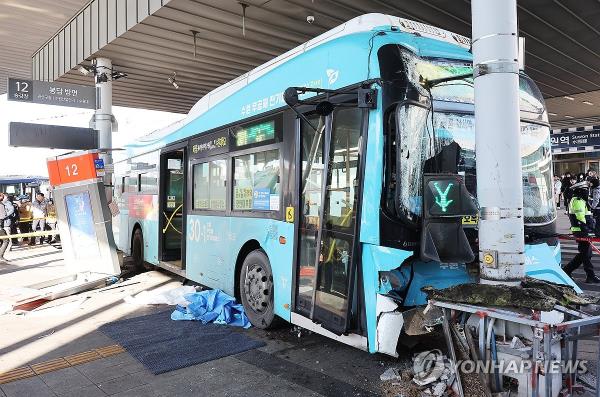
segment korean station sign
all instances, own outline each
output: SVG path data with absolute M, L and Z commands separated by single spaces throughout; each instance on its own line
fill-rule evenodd
M 23 79 L 8 78 L 8 94 L 7 99 L 10 101 L 24 102 L 42 104 L 81 108 L 93 109 L 97 108 L 97 99 L 96 88 L 92 86 L 75 85 L 71 84 Z
M 600 145 L 600 129 L 596 128 L 590 130 L 551 134 L 551 145 L 552 149 L 560 149 L 573 147 L 592 146 L 596 146 Z

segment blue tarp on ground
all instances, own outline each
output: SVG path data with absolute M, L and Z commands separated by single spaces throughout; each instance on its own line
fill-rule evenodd
M 196 320 L 200 321 L 204 324 L 212 322 L 218 324 L 224 324 L 246 328 L 252 327 L 244 311 L 243 305 L 235 303 L 235 298 L 232 297 L 220 290 L 205 290 L 207 291 L 198 292 L 185 295 L 184 298 L 190 303 L 185 307 L 177 305 L 175 310 L 171 315 L 171 320 Z

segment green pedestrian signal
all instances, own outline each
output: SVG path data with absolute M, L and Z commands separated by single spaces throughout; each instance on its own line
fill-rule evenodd
M 436 189 L 439 196 L 435 196 L 435 203 L 440 207 L 443 212 L 447 212 L 447 208 L 454 200 L 450 199 L 449 201 L 447 198 L 449 192 L 453 185 L 453 183 L 449 183 L 446 187 L 445 191 L 442 192 L 441 188 L 439 186 L 439 182 L 434 182 L 435 189 Z
M 473 199 L 467 190 L 461 177 L 455 174 L 423 174 L 423 209 L 420 251 L 421 260 L 433 260 L 442 263 L 468 263 L 476 259 L 462 226 L 462 216 L 476 216 L 478 211 Z

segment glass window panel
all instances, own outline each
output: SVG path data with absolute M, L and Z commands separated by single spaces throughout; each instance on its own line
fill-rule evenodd
M 193 165 L 193 208 L 196 210 L 211 210 L 224 211 L 226 207 L 226 161 L 224 159 Z
M 350 229 L 354 226 L 356 194 L 359 160 L 359 144 L 361 121 L 361 109 L 342 109 L 336 111 L 333 123 L 330 148 L 329 173 L 329 179 L 326 203 L 327 202 L 325 223 L 328 228 L 333 226 L 346 229 Z
M 209 195 L 210 199 L 209 204 L 211 210 L 225 211 L 226 207 L 226 160 L 221 160 L 211 161 L 209 166 L 210 176 L 210 184 Z
M 280 189 L 279 185 L 280 169 L 279 150 L 270 150 L 262 152 L 236 157 L 234 160 L 234 173 L 233 210 L 254 210 L 279 211 Z
M 201 163 L 193 166 L 193 207 L 195 210 L 208 209 L 210 208 L 209 190 L 209 163 Z
M 312 303 L 313 287 L 315 276 L 315 263 L 317 251 L 317 240 L 321 202 L 321 192 L 323 180 L 324 159 L 323 154 L 323 142 L 326 125 L 326 117 L 309 116 L 310 123 L 317 127 L 317 132 L 303 121 L 301 125 L 301 159 L 302 167 L 301 190 L 301 212 L 300 216 L 299 271 L 297 309 L 305 314 L 310 314 Z
M 322 248 L 320 259 L 318 282 L 316 297 L 316 305 L 335 315 L 341 319 L 346 317 L 349 268 L 351 261 L 353 236 L 338 236 L 330 232 L 324 232 L 322 238 Z

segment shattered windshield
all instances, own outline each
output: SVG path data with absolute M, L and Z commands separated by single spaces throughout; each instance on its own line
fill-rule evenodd
M 476 197 L 476 172 L 474 115 L 443 112 L 435 112 L 433 116 L 433 129 L 431 114 L 427 107 L 411 104 L 399 107 L 397 117 L 399 139 L 400 173 L 401 177 L 398 194 L 400 210 L 408 219 L 416 221 L 421 214 L 421 184 L 423 172 L 450 172 L 462 175 L 467 188 L 472 195 Z M 543 125 L 521 122 L 521 149 L 523 176 L 524 217 L 527 224 L 544 224 L 552 221 L 556 216 L 551 187 L 551 158 L 549 128 Z
M 430 81 L 438 79 L 464 75 L 473 75 L 472 62 L 442 59 L 427 59 L 418 57 L 408 51 L 403 51 L 402 55 L 409 79 L 414 82 L 425 81 Z M 474 88 L 473 77 L 438 84 L 430 89 L 434 100 L 463 103 L 474 104 Z M 542 95 L 537 86 L 527 76 L 521 75 L 519 80 L 520 92 L 520 107 L 523 117 L 535 119 L 544 112 L 545 108 Z M 423 95 L 428 96 L 427 91 L 418 84 L 416 88 L 421 90 Z
M 476 195 L 475 143 L 474 117 L 473 113 L 474 93 L 473 78 L 466 78 L 436 85 L 430 89 L 434 105 L 433 116 L 428 106 L 421 104 L 409 103 L 398 107 L 396 117 L 400 180 L 396 190 L 397 200 L 397 210 L 410 220 L 416 221 L 421 214 L 421 181 L 424 172 L 447 172 L 456 173 L 463 176 L 467 188 L 471 194 Z M 549 127 L 544 125 L 545 107 L 540 91 L 528 77 L 520 76 L 521 149 L 523 176 L 524 217 L 527 224 L 546 224 L 554 220 L 556 215 L 551 186 L 551 152 Z M 423 97 L 429 98 L 430 94 L 420 83 L 446 77 L 472 74 L 472 62 L 454 60 L 421 58 L 408 51 L 401 51 L 406 75 Z M 466 105 L 467 113 L 451 110 L 451 103 L 461 103 Z

